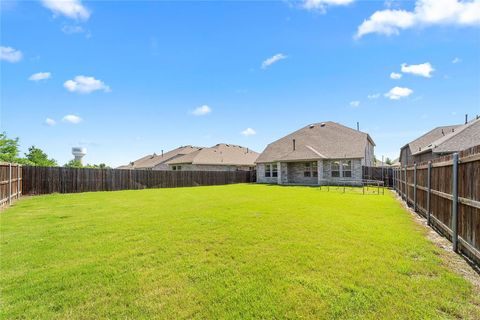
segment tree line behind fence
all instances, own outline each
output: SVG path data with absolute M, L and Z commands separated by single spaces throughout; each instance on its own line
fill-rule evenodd
M 31 167 L 27 166 L 23 168 L 23 194 L 29 195 L 59 193 L 71 193 L 97 191 L 110 191 L 134 189 L 159 188 L 189 187 L 196 186 L 218 185 L 255 182 L 255 171 L 167 171 L 145 170 L 101 169 L 76 168 L 54 167 Z
M 480 145 L 456 154 L 407 167 L 394 169 L 394 187 L 398 194 L 417 212 L 427 218 L 428 224 L 434 228 L 440 233 L 452 241 L 453 249 L 462 253 L 480 265 Z
M 10 205 L 12 202 L 20 197 L 22 193 L 22 167 L 19 165 L 10 164 L 6 163 L 0 163 L 0 208 Z

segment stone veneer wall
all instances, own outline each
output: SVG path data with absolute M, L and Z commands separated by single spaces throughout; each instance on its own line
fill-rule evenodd
M 351 160 L 352 162 L 352 177 L 350 178 L 336 177 L 332 178 L 331 173 L 331 162 L 335 161 L 337 160 L 324 160 L 323 163 L 323 178 L 327 180 L 339 181 L 344 180 L 361 180 L 362 178 L 362 160 L 360 159 L 340 159 L 340 161 Z
M 278 182 L 278 177 L 265 177 L 265 165 L 264 163 L 260 163 L 256 165 L 257 174 L 257 183 L 262 183 L 277 184 Z
M 292 162 L 288 163 L 288 183 L 297 184 L 312 185 L 318 184 L 318 177 L 305 177 L 304 174 L 305 162 Z
M 257 183 L 263 183 L 278 184 L 280 179 L 280 184 L 298 184 L 309 185 L 324 184 L 324 180 L 342 181 L 343 180 L 362 180 L 362 159 L 340 159 L 343 160 L 352 160 L 352 178 L 344 178 L 340 177 L 336 178 L 331 178 L 331 169 L 330 165 L 333 160 L 318 160 L 318 177 L 304 177 L 304 163 L 307 161 L 299 162 L 286 162 L 280 163 L 280 168 L 278 171 L 279 177 L 265 177 L 265 164 L 261 163 L 257 165 Z M 278 165 L 276 162 L 274 165 Z

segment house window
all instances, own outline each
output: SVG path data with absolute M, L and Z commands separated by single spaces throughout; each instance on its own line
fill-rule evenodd
M 278 177 L 278 169 L 276 164 L 271 164 L 272 168 L 272 177 Z
M 181 170 L 181 166 L 172 166 L 172 170 L 174 171 L 178 171 Z
M 310 162 L 304 163 L 304 177 L 318 177 L 318 164 L 315 160 L 315 162 Z
M 312 162 L 312 176 L 314 177 L 318 177 L 318 164 L 315 160 L 315 162 Z
M 342 173 L 343 177 L 349 178 L 352 177 L 352 161 L 350 160 L 346 160 L 348 161 L 342 161 Z
M 340 161 L 334 161 L 332 162 L 331 163 L 331 177 L 338 178 L 336 177 L 340 177 Z
M 271 177 L 271 165 L 269 164 L 265 164 L 265 177 Z
M 308 162 L 304 164 L 304 177 L 311 177 L 311 164 L 312 163 Z

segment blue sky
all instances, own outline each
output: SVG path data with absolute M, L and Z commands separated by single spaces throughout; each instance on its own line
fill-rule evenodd
M 359 121 L 362 131 L 368 132 L 376 143 L 375 155 L 396 158 L 402 145 L 436 126 L 463 122 L 466 112 L 472 117 L 480 112 L 480 1 L 437 0 L 443 7 L 435 7 L 430 0 L 411 2 L 332 0 L 310 0 L 306 2 L 270 1 L 261 2 L 243 1 L 174 2 L 140 1 L 1 1 L 1 130 L 20 139 L 23 153 L 31 145 L 36 145 L 63 164 L 72 158 L 70 152 L 71 146 L 85 146 L 88 150 L 87 163 L 125 164 L 144 155 L 185 145 L 210 146 L 220 142 L 239 144 L 261 152 L 267 144 L 310 123 L 332 120 L 354 128 Z

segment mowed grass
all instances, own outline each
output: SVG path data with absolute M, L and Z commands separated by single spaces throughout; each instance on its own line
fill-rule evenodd
M 175 319 L 186 318 L 209 319 L 277 319 L 283 318 L 322 319 L 382 319 L 479 318 L 479 300 L 468 282 L 447 269 L 442 262 L 440 251 L 425 239 L 424 232 L 388 191 L 383 195 L 363 195 L 356 193 L 327 192 L 317 188 L 256 185 L 231 185 L 224 186 L 39 196 L 23 200 L 1 213 L 1 319 L 52 319 L 102 319 Z

